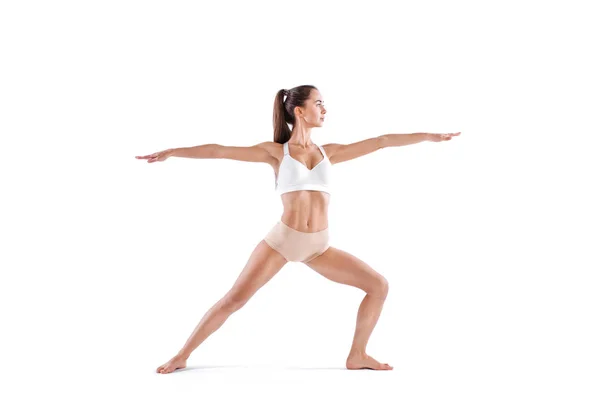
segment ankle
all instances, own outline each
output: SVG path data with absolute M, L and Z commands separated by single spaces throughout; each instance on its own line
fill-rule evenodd
M 188 359 L 190 355 L 182 351 L 178 352 L 180 353 L 177 353 L 176 357 L 181 358 L 184 360 L 187 360 Z
M 351 348 L 350 352 L 348 357 L 363 357 L 367 355 L 366 353 L 366 349 L 360 348 Z

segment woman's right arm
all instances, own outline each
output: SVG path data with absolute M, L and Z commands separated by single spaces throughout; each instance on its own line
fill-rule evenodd
M 215 158 L 216 154 L 217 144 L 207 144 L 203 145 L 189 147 L 185 147 L 170 149 L 170 156 L 174 157 L 195 158 Z
M 270 154 L 275 142 L 263 142 L 252 146 L 230 146 L 215 144 L 209 144 L 192 147 L 182 148 L 170 149 L 171 153 L 170 156 L 180 157 L 197 158 L 229 159 L 233 160 L 252 162 L 259 162 L 270 163 L 274 157 Z
M 147 159 L 149 163 L 160 161 L 163 161 L 170 157 L 200 158 L 216 158 L 219 145 L 215 144 L 206 144 L 192 147 L 173 148 L 165 150 L 144 156 L 136 156 L 137 159 Z
M 227 159 L 251 162 L 262 162 L 272 164 L 276 160 L 272 154 L 277 144 L 273 142 L 263 142 L 253 146 L 228 146 L 216 144 L 208 144 L 192 147 L 174 148 L 155 153 L 145 156 L 135 156 L 139 159 L 147 159 L 149 163 L 159 161 L 163 161 L 170 157 Z

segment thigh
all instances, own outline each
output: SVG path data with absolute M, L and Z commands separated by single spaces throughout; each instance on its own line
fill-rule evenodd
M 273 249 L 262 239 L 251 254 L 245 266 L 230 290 L 227 296 L 228 300 L 235 302 L 245 302 L 275 275 L 288 262 L 283 256 Z
M 310 261 L 304 263 L 323 276 L 335 282 L 353 286 L 361 289 L 368 293 L 379 293 L 384 292 L 387 294 L 388 283 L 385 277 L 376 271 L 365 262 L 353 255 L 349 253 L 331 246 L 327 250 L 319 256 Z

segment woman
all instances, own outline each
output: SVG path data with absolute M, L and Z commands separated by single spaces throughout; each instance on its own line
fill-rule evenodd
M 449 140 L 457 134 L 387 134 L 347 145 L 331 143 L 321 146 L 314 144 L 311 138 L 312 129 L 323 125 L 326 112 L 323 100 L 317 88 L 310 85 L 302 85 L 289 90 L 280 90 L 276 96 L 274 108 L 274 141 L 261 143 L 251 147 L 235 147 L 210 144 L 187 148 L 169 149 L 149 155 L 135 157 L 150 162 L 163 161 L 172 156 L 194 158 L 216 158 L 267 163 L 273 167 L 275 174 L 275 187 L 282 200 L 284 208 L 282 217 L 255 248 L 241 273 L 228 293 L 208 310 L 180 351 L 169 361 L 156 369 L 157 373 L 168 373 L 186 366 L 186 361 L 192 352 L 227 320 L 230 315 L 238 310 L 289 261 L 302 262 L 330 280 L 362 289 L 366 294 L 359 307 L 354 338 L 346 363 L 348 369 L 392 370 L 392 366 L 378 361 L 366 354 L 367 342 L 380 315 L 388 290 L 388 281 L 363 261 L 345 251 L 329 246 L 328 221 L 328 206 L 330 193 L 329 172 L 332 165 L 368 154 L 385 147 L 407 145 L 427 140 L 434 141 Z M 288 123 L 293 126 L 291 132 Z

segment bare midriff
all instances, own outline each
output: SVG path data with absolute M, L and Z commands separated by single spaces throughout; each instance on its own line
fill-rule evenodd
M 284 211 L 281 218 L 282 222 L 291 228 L 303 232 L 316 232 L 324 230 L 328 227 L 328 217 L 329 193 L 319 191 L 302 190 L 298 191 L 290 192 L 281 195 Z

